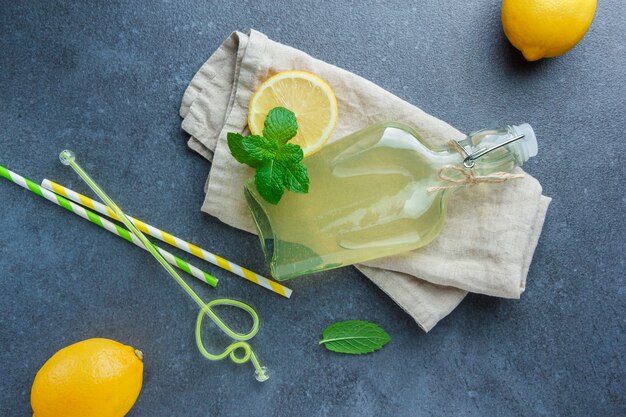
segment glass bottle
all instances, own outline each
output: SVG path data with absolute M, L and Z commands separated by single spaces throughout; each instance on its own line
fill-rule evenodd
M 309 171 L 310 185 L 308 194 L 285 193 L 278 205 L 269 204 L 258 194 L 252 177 L 245 185 L 245 193 L 273 278 L 283 280 L 318 271 L 326 270 L 412 250 L 427 245 L 438 235 L 443 226 L 448 196 L 466 183 L 468 175 L 485 176 L 511 171 L 537 154 L 537 141 L 529 124 L 481 130 L 470 134 L 460 141 L 452 141 L 442 146 L 431 145 L 408 126 L 398 123 L 383 123 L 368 127 L 332 143 L 303 160 Z

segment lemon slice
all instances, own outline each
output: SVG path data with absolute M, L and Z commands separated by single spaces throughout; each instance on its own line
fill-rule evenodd
M 338 110 L 337 101 L 333 91 L 328 84 L 314 74 L 302 71 L 288 71 L 278 73 L 267 80 L 258 88 L 250 102 L 248 117 L 248 123 L 251 133 L 255 135 L 262 135 L 265 118 L 270 110 L 276 107 L 284 107 L 295 113 L 298 125 L 297 135 L 289 142 L 299 145 L 302 149 L 305 156 L 311 155 L 320 149 L 327 141 L 336 125 L 338 117 Z

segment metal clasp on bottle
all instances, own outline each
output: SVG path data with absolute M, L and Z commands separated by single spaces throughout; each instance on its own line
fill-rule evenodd
M 475 160 L 483 156 L 488 153 L 525 137 L 523 133 L 512 138 L 507 140 L 501 144 L 495 145 L 489 148 L 483 148 L 473 152 L 469 151 L 464 147 L 456 140 L 453 141 L 464 157 L 463 164 L 467 169 L 475 167 Z

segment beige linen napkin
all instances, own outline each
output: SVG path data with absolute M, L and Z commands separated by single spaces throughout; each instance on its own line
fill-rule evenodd
M 301 51 L 272 41 L 259 32 L 251 31 L 250 36 L 237 32 L 232 34 L 197 72 L 184 95 L 180 111 L 183 129 L 191 135 L 188 145 L 213 163 L 205 188 L 206 198 L 201 210 L 234 227 L 255 233 L 255 229 L 243 195 L 243 183 L 254 173 L 251 169 L 236 162 L 230 154 L 226 141 L 227 132 L 246 132 L 247 109 L 251 96 L 261 82 L 277 72 L 296 69 L 312 72 L 327 81 L 336 94 L 339 106 L 339 120 L 331 141 L 380 121 L 399 121 L 410 125 L 427 140 L 437 144 L 465 137 L 459 131 L 357 75 L 311 57 Z M 540 184 L 527 174 L 524 179 L 498 184 L 479 185 L 455 193 L 451 198 L 445 226 L 439 237 L 427 247 L 400 255 L 368 262 L 356 267 L 408 312 L 426 332 L 451 312 L 469 292 L 516 299 L 524 291 L 526 277 L 541 230 L 550 199 L 543 196 Z

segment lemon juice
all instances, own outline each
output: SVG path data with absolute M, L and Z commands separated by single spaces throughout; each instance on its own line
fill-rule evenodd
M 286 193 L 278 205 L 269 204 L 258 194 L 253 179 L 246 184 L 245 192 L 273 276 L 280 280 L 413 250 L 429 243 L 438 235 L 443 226 L 448 194 L 461 186 L 456 186 L 454 180 L 462 181 L 464 177 L 460 171 L 470 171 L 464 165 L 465 151 L 475 152 L 501 145 L 521 133 L 524 138 L 501 147 L 476 160 L 472 172 L 477 176 L 502 171 L 511 171 L 536 153 L 536 139 L 529 125 L 513 126 L 479 131 L 460 141 L 437 147 L 429 144 L 410 128 L 399 123 L 385 123 L 372 126 L 328 145 L 304 160 L 309 172 L 310 181 L 309 194 Z M 441 172 L 451 167 L 458 167 L 445 176 Z

